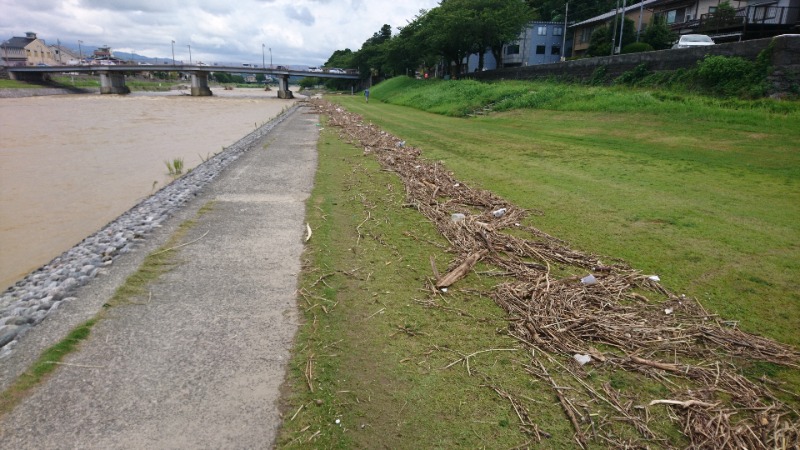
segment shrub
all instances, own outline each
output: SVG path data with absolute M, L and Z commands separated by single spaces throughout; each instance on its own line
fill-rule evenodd
M 642 40 L 650 45 L 657 50 L 670 49 L 676 38 L 676 34 L 670 30 L 669 26 L 666 24 L 665 17 L 657 15 L 646 29 L 642 36 Z
M 615 81 L 617 83 L 631 85 L 636 83 L 642 80 L 650 74 L 649 70 L 646 63 L 641 63 L 632 70 L 624 73 L 618 77 Z
M 729 96 L 735 95 L 756 96 L 764 94 L 766 84 L 764 70 L 757 64 L 740 57 L 708 56 L 702 60 L 698 61 L 697 76 L 701 83 L 714 94 Z
M 591 77 L 589 80 L 589 84 L 596 85 L 602 84 L 606 82 L 607 72 L 607 66 L 598 66 L 593 72 Z
M 643 42 L 635 42 L 625 46 L 622 50 L 622 54 L 636 53 L 643 52 L 653 51 L 654 49 L 650 44 Z

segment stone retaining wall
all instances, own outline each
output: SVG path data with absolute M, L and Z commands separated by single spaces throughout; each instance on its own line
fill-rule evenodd
M 774 70 L 770 79 L 776 92 L 787 92 L 800 85 L 800 35 L 783 35 L 773 38 L 753 40 L 741 42 L 720 44 L 706 47 L 657 51 L 611 56 L 588 58 L 563 62 L 523 67 L 501 69 L 468 74 L 468 78 L 487 81 L 497 80 L 557 78 L 579 81 L 588 81 L 599 67 L 604 67 L 608 78 L 613 79 L 643 63 L 647 64 L 648 69 L 654 71 L 666 71 L 695 67 L 698 61 L 707 55 L 736 56 L 753 60 L 774 41 L 772 59 Z

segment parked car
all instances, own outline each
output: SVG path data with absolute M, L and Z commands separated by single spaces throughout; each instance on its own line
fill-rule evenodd
M 687 34 L 680 36 L 679 41 L 676 41 L 672 47 L 672 49 L 683 48 L 690 48 L 694 47 L 715 45 L 715 42 L 710 37 L 706 35 L 696 34 Z
M 346 73 L 343 69 L 337 68 L 332 68 L 328 70 L 329 73 L 342 74 Z

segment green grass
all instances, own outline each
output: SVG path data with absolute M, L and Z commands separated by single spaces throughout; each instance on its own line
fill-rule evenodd
M 658 274 L 668 289 L 698 298 L 709 311 L 739 322 L 741 328 L 796 346 L 800 345 L 800 299 L 794 284 L 800 268 L 800 191 L 799 118 L 797 102 L 723 100 L 654 91 L 588 87 L 561 87 L 546 83 L 499 83 L 486 86 L 479 101 L 471 85 L 451 97 L 433 92 L 453 83 L 419 82 L 402 79 L 373 87 L 374 101 L 366 104 L 361 96 L 335 96 L 330 98 L 423 151 L 424 159 L 442 162 L 463 183 L 490 190 L 524 208 L 540 211 L 528 223 L 610 262 L 618 257 L 646 273 Z M 529 440 L 508 402 L 479 388 L 499 385 L 524 403 L 542 429 L 555 435 L 539 444 L 549 448 L 573 448 L 572 430 L 549 388 L 523 370 L 529 356 L 516 352 L 490 352 L 474 377 L 445 367 L 462 353 L 516 346 L 505 335 L 504 315 L 482 293 L 503 280 L 481 276 L 481 266 L 445 297 L 432 296 L 426 288 L 432 256 L 441 270 L 449 260 L 440 237 L 418 213 L 403 206 L 403 189 L 390 174 L 380 171 L 373 159 L 323 133 L 317 183 L 306 213 L 315 231 L 307 252 L 302 283 L 306 321 L 299 335 L 284 411 L 285 421 L 279 444 L 283 448 L 319 447 L 330 448 L 374 447 L 413 448 L 468 446 L 513 447 Z M 663 385 L 630 373 L 598 369 L 585 375 L 594 386 L 607 383 L 629 397 L 643 402 L 671 395 Z M 471 118 L 455 117 L 498 101 L 497 89 L 545 90 L 546 107 L 507 110 Z M 741 361 L 740 372 L 754 380 L 764 375 L 779 381 L 786 392 L 800 392 L 800 372 L 773 364 Z M 651 408 L 649 428 L 678 448 L 689 445 L 663 408 Z M 419 103 L 439 114 L 387 103 L 421 98 L 439 94 L 449 106 Z M 550 366 L 556 384 L 580 391 L 574 380 Z M 636 432 L 620 423 L 616 435 L 637 440 Z M 777 396 L 797 409 L 799 399 L 780 391 Z M 313 393 L 305 377 L 310 360 Z M 664 108 L 649 105 L 656 98 Z M 435 300 L 432 310 L 422 304 Z
M 0 89 L 27 89 L 40 88 L 43 87 L 39 84 L 28 83 L 21 81 L 5 79 L 0 79 Z
M 351 110 L 422 149 L 427 159 L 442 160 L 460 178 L 494 192 L 523 207 L 543 211 L 545 215 L 532 219 L 532 224 L 586 251 L 623 259 L 645 272 L 659 274 L 669 289 L 699 298 L 708 309 L 741 323 L 741 328 L 797 346 L 800 342 L 800 294 L 795 287 L 800 268 L 800 102 L 722 100 L 699 97 L 664 96 L 658 92 L 531 83 L 525 88 L 550 98 L 537 109 L 519 109 L 468 119 L 454 118 L 381 102 L 365 103 L 355 96 L 335 98 Z M 457 82 L 429 83 L 404 79 L 375 86 L 374 98 L 390 102 L 410 103 L 407 99 Z M 499 92 L 519 91 L 526 83 L 489 84 L 480 102 L 472 98 L 473 82 L 467 82 L 462 95 L 451 100 L 450 105 L 476 105 L 500 97 Z M 466 108 L 450 106 L 447 111 Z
M 31 368 L 18 378 L 13 384 L 0 394 L 0 417 L 9 412 L 21 401 L 28 392 L 54 371 L 65 356 L 75 351 L 80 343 L 87 338 L 98 319 L 93 318 L 76 327 L 62 340 L 48 349 L 32 364 Z
M 470 289 L 488 290 L 498 279 L 471 275 L 445 296 L 432 296 L 425 286 L 432 275 L 430 257 L 443 272 L 453 256 L 443 252 L 444 242 L 435 228 L 413 209 L 404 207 L 404 190 L 395 176 L 380 170 L 374 158 L 362 156 L 363 149 L 339 142 L 333 129 L 324 130 L 319 145 L 319 169 L 306 216 L 314 232 L 306 250 L 299 298 L 305 319 L 298 336 L 283 409 L 284 423 L 278 443 L 279 448 L 429 448 L 478 447 L 509 448 L 529 442 L 509 401 L 499 396 L 493 386 L 514 396 L 542 429 L 554 435 L 544 445 L 559 448 L 571 446 L 571 432 L 547 387 L 535 383 L 522 367 L 529 357 L 505 332 L 506 324 L 502 311 L 488 298 L 476 299 Z M 510 348 L 515 350 L 486 352 L 470 358 L 471 377 L 463 363 L 444 368 L 464 355 L 483 350 Z

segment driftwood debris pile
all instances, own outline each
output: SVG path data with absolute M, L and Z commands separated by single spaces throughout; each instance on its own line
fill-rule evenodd
M 437 278 L 435 289 L 450 286 L 480 263 L 493 269 L 503 280 L 489 295 L 507 312 L 511 335 L 532 351 L 527 371 L 550 385 L 575 430 L 575 443 L 583 447 L 592 442 L 613 447 L 672 447 L 740 449 L 800 448 L 800 419 L 797 412 L 775 396 L 782 387 L 767 378 L 755 382 L 741 375 L 736 361 L 759 361 L 800 368 L 800 353 L 794 348 L 741 331 L 705 310 L 696 299 L 674 294 L 661 285 L 657 277 L 645 275 L 621 262 L 606 265 L 599 257 L 572 249 L 564 242 L 522 222 L 530 214 L 488 191 L 472 188 L 455 179 L 441 163 L 423 161 L 418 150 L 338 106 L 314 100 L 315 109 L 329 117 L 329 125 L 339 127 L 342 138 L 375 155 L 384 168 L 397 174 L 405 185 L 406 201 L 437 226 L 456 256 L 449 272 Z M 650 384 L 660 384 L 669 398 L 631 398 L 629 392 L 587 380 L 587 368 L 609 374 L 619 371 L 636 374 Z M 686 442 L 678 442 L 650 428 L 653 412 L 657 411 L 679 424 Z M 531 435 L 540 437 L 547 424 L 539 424 Z M 620 424 L 627 424 L 631 433 L 620 432 Z M 783 392 L 797 399 L 797 393 Z

